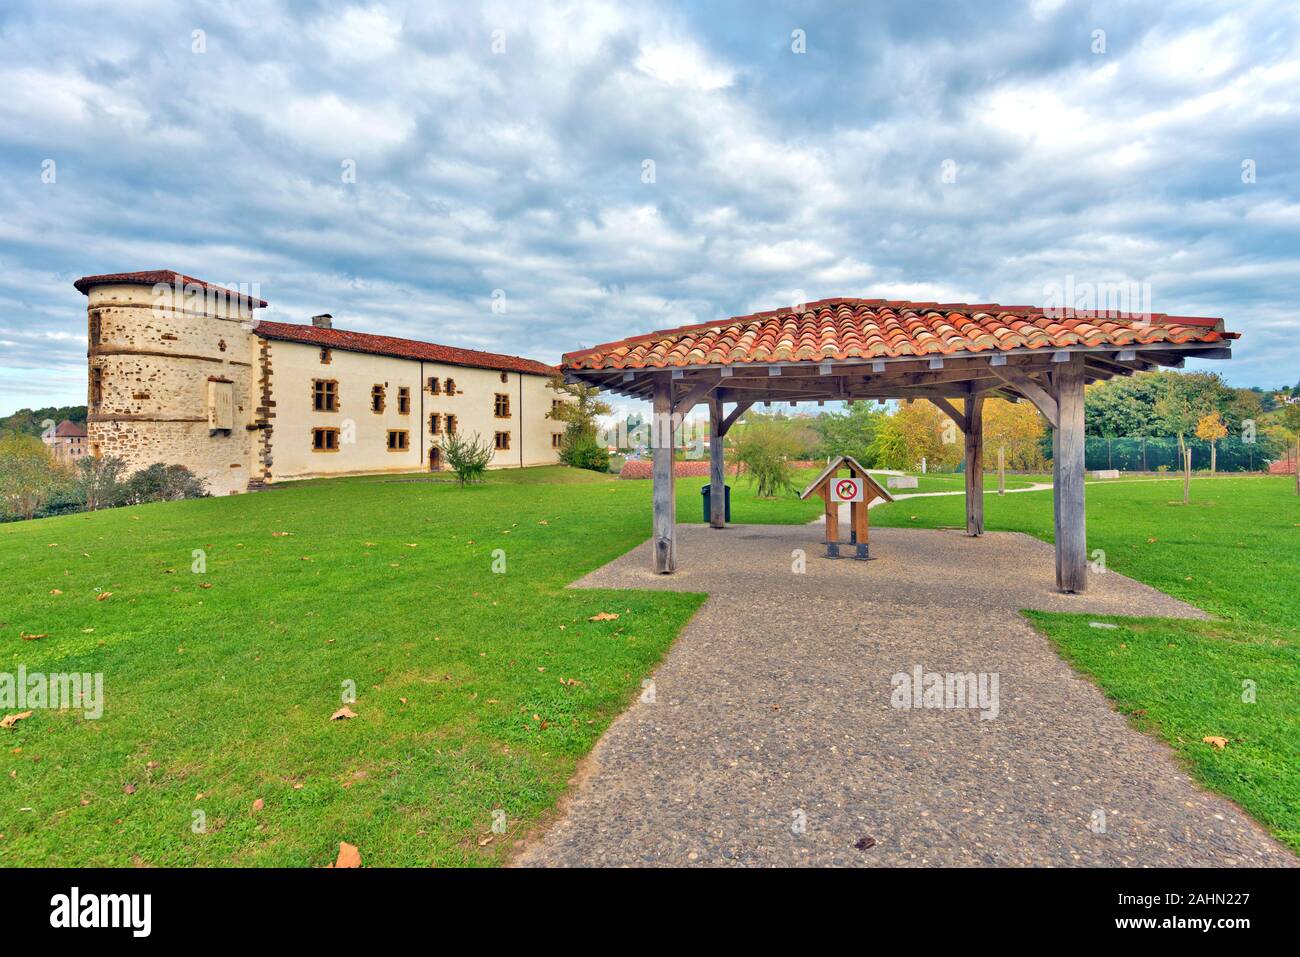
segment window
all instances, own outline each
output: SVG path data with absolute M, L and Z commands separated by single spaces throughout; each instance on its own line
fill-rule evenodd
M 447 378 L 445 381 L 445 386 L 444 390 L 446 394 L 450 396 L 456 394 L 456 385 L 455 380 L 451 378 Z
M 409 387 L 399 387 L 398 396 L 398 410 L 399 414 L 406 415 L 410 413 L 411 396 Z
M 409 447 L 409 433 L 405 430 L 389 430 L 387 434 L 387 446 L 389 451 L 406 451 Z
M 89 326 L 88 335 L 89 345 L 92 349 L 98 346 L 100 343 L 102 331 L 101 320 L 101 312 L 98 310 L 92 310 L 89 314 Z
M 337 412 L 339 408 L 338 385 L 337 380 L 313 380 L 313 407 L 315 411 Z
M 214 431 L 223 430 L 229 432 L 233 427 L 233 383 L 228 380 L 208 379 L 208 421 L 209 429 Z
M 433 395 L 437 395 L 441 393 L 440 381 L 435 377 L 428 377 L 427 384 L 429 393 Z
M 510 449 L 510 432 L 496 431 L 494 437 L 494 443 L 495 449 L 499 451 Z
M 91 372 L 91 388 L 90 401 L 92 405 L 97 407 L 103 403 L 103 371 L 102 367 L 92 367 Z
M 339 451 L 339 428 L 312 428 L 312 447 L 314 452 L 326 452 Z
M 436 435 L 441 434 L 442 416 L 437 413 L 432 413 L 429 418 L 429 429 L 431 434 Z
M 559 399 L 552 399 L 552 410 L 553 412 L 564 405 L 564 401 Z
M 504 372 L 500 372 L 500 382 L 504 384 L 504 383 L 508 383 L 508 373 Z
M 382 413 L 386 407 L 385 392 L 385 386 L 376 383 L 372 388 L 371 401 L 372 411 L 376 413 Z
M 562 445 L 563 433 L 551 433 L 551 447 L 554 449 L 559 449 Z
M 320 351 L 320 364 L 330 364 L 332 361 L 332 350 L 327 347 L 323 347 Z
M 455 434 L 457 430 L 457 416 L 449 414 L 445 416 L 445 429 L 447 434 Z
M 508 394 L 499 394 L 495 394 L 494 411 L 495 418 L 510 418 L 510 398 Z

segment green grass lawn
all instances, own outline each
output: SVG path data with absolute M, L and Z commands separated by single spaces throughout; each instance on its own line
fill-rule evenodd
M 487 485 L 462 490 L 447 482 L 348 479 L 290 484 L 258 495 L 159 504 L 0 526 L 0 670 L 103 672 L 104 717 L 87 721 L 80 712 L 42 710 L 0 733 L 0 862 L 11 865 L 325 865 L 343 839 L 359 847 L 366 865 L 460 865 L 498 862 L 516 838 L 552 806 L 579 760 L 627 703 L 702 599 L 685 593 L 569 590 L 564 586 L 644 540 L 649 529 L 648 486 L 553 467 L 492 473 Z M 332 721 L 347 680 L 356 684 L 355 719 Z M 506 833 L 491 834 L 495 809 L 505 811 Z M 206 552 L 206 572 L 191 572 L 195 548 Z M 507 562 L 503 575 L 491 570 L 498 548 Z M 204 833 L 194 833 L 195 810 L 206 816 Z M 618 619 L 588 621 L 602 611 Z
M 1201 783 L 1232 798 L 1294 849 L 1300 850 L 1300 570 L 1300 503 L 1290 478 L 1194 478 L 1191 505 L 1182 505 L 1182 480 L 1088 485 L 1088 548 L 1103 550 L 1107 569 L 1132 577 L 1207 610 L 1216 621 L 1104 618 L 1122 626 L 1112 631 L 1088 625 L 1099 617 L 1031 612 L 1026 614 L 1073 665 L 1091 676 L 1124 714 L 1174 747 Z M 1053 524 L 1051 491 L 985 497 L 986 528 L 1021 531 L 1051 542 Z M 872 510 L 872 524 L 911 527 L 964 525 L 964 500 L 960 497 L 906 500 Z M 1255 703 L 1243 702 L 1244 682 L 1254 682 Z M 1202 741 L 1211 735 L 1229 740 L 1222 751 Z
M 463 489 L 442 477 L 364 478 L 292 483 L 258 495 L 152 505 L 0 526 L 0 670 L 103 672 L 106 704 L 102 719 L 42 709 L 0 733 L 0 863 L 11 865 L 325 865 L 343 840 L 359 846 L 365 865 L 493 865 L 553 806 L 580 759 L 627 704 L 703 598 L 689 593 L 569 590 L 565 586 L 648 537 L 650 484 L 558 468 L 492 472 L 486 485 Z M 1071 615 L 1033 615 L 1034 621 L 1133 718 L 1173 743 L 1205 783 L 1235 798 L 1295 847 L 1300 836 L 1296 636 L 1299 506 L 1285 479 L 1224 479 L 1194 483 L 1192 507 L 1179 506 L 1180 482 L 1089 486 L 1090 546 L 1106 549 L 1109 567 L 1205 607 L 1217 622 L 1127 621 L 1119 631 L 1097 631 Z M 987 525 L 1051 537 L 1051 492 L 986 497 Z M 760 502 L 745 480 L 733 480 L 733 520 L 746 523 L 810 521 L 822 507 L 789 495 Z M 961 525 L 962 498 L 908 500 L 873 511 L 873 524 Z M 678 480 L 678 518 L 700 522 L 702 478 Z M 346 681 L 356 683 L 355 719 L 333 721 Z M 1257 682 L 1258 703 L 1240 704 L 1240 682 Z M 1207 734 L 1230 739 L 1221 753 L 1199 742 Z M 493 811 L 505 812 L 506 832 L 492 834 Z M 196 548 L 206 554 L 206 571 L 191 571 Z

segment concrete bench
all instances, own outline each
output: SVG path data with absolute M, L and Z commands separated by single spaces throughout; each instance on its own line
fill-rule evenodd
M 1120 477 L 1120 473 L 1118 469 L 1106 469 L 1102 470 L 1094 470 L 1092 474 L 1094 479 L 1117 479 Z
M 887 487 L 891 489 L 899 488 L 904 489 L 911 489 L 918 488 L 918 477 L 909 475 L 891 475 L 887 477 Z

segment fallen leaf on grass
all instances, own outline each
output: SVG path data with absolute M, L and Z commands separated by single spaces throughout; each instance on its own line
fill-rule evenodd
M 272 532 L 272 537 L 283 537 L 292 535 L 292 532 L 282 531 Z
M 212 583 L 208 582 L 202 582 L 199 587 L 202 589 L 209 589 L 213 587 Z
M 111 597 L 113 593 L 108 591 L 100 592 L 96 597 L 96 601 L 103 601 Z
M 326 866 L 330 868 L 361 868 L 361 858 L 357 847 L 346 842 L 340 842 L 338 854 L 335 862 Z
M 620 616 L 616 613 L 601 612 L 587 619 L 594 622 L 599 621 L 617 620 Z
M 49 594 L 55 596 L 62 595 L 63 591 L 59 589 L 55 588 L 50 590 Z
M 11 728 L 15 725 L 17 721 L 23 720 L 30 717 L 34 712 L 29 710 L 24 712 L 7 715 L 0 720 L 0 728 Z
M 1223 750 L 1226 746 L 1228 742 L 1226 738 L 1219 736 L 1206 736 L 1202 739 L 1204 744 L 1205 743 L 1212 745 L 1216 750 Z
M 542 525 L 544 526 L 549 525 L 549 521 L 546 520 L 542 520 L 537 523 L 538 525 Z
M 252 812 L 257 812 L 261 811 L 264 807 L 264 799 L 258 798 L 253 802 L 252 807 Z
M 331 715 L 330 721 L 348 719 L 357 717 L 356 713 L 352 711 L 349 707 L 343 706 Z
M 136 786 L 132 783 L 126 783 L 123 787 L 123 793 L 130 795 L 136 793 Z
M 20 632 L 21 639 L 25 641 L 34 641 L 48 637 L 48 633 L 31 634 L 23 632 Z
M 488 845 L 494 840 L 494 836 L 490 834 L 479 839 L 478 846 L 482 847 Z

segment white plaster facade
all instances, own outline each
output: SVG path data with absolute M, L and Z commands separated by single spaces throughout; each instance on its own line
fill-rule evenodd
M 75 284 L 88 297 L 88 444 L 90 454 L 121 456 L 132 470 L 158 462 L 186 465 L 218 496 L 260 488 L 269 482 L 336 475 L 412 472 L 430 469 L 430 450 L 442 437 L 431 432 L 430 416 L 455 416 L 457 430 L 493 439 L 497 432 L 508 433 L 508 447 L 495 452 L 492 468 L 557 464 L 555 437 L 564 427 L 546 416 L 558 394 L 547 387 L 548 368 L 534 361 L 419 343 L 276 323 L 266 323 L 260 336 L 254 311 L 264 303 L 246 296 L 226 295 L 196 280 L 167 272 L 88 277 Z M 502 369 L 358 351 L 332 341 L 326 354 L 320 344 L 285 340 L 297 333 L 361 342 L 367 350 L 390 348 L 474 358 Z M 334 382 L 337 410 L 317 410 L 314 393 L 317 380 Z M 317 449 L 315 429 L 337 429 L 336 450 Z M 389 449 L 389 432 L 406 432 L 406 449 Z M 373 387 L 384 388 L 383 412 L 371 411 Z M 399 409 L 399 389 L 409 389 L 410 411 Z M 499 417 L 498 395 L 508 396 L 508 414 Z M 455 395 L 445 394 L 446 380 L 454 380 Z M 439 395 L 429 390 L 431 377 L 439 381 Z

